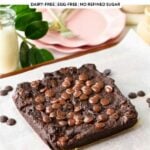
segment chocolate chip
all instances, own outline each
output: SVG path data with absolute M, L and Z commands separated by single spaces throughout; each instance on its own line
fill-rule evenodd
M 111 69 L 105 69 L 103 72 L 103 73 L 105 76 L 109 76 L 111 73 Z
M 52 107 L 51 106 L 47 106 L 45 110 L 45 111 L 48 115 L 51 111 L 52 113 Z
M 79 80 L 75 80 L 75 85 L 83 85 L 84 83 L 84 81 Z
M 147 103 L 150 103 L 150 98 L 147 98 L 146 102 L 147 100 Z
M 69 119 L 68 122 L 69 127 L 70 126 L 74 126 L 75 124 L 75 120 L 73 119 Z
M 45 123 L 49 123 L 51 121 L 49 117 L 50 116 L 48 116 L 44 114 L 43 113 L 42 118 L 43 122 Z
M 61 94 L 61 98 L 66 100 L 70 98 L 70 95 L 65 92 L 64 92 Z
M 129 98 L 132 99 L 136 98 L 137 97 L 136 93 L 132 92 L 131 91 L 128 95 Z
M 61 127 L 62 125 L 62 127 L 67 125 L 67 121 L 62 121 L 64 120 L 58 122 Z
M 63 105 L 66 103 L 66 100 L 61 98 L 59 98 L 59 102 L 62 106 Z
M 112 114 L 111 114 L 110 118 L 116 120 L 120 119 L 119 118 L 119 114 L 117 112 Z
M 74 115 L 73 119 L 75 120 L 75 124 L 78 125 L 82 124 L 83 122 L 83 117 L 79 114 L 75 114 L 77 115 Z
M 90 115 L 88 115 L 84 117 L 84 123 L 90 123 L 95 119 Z
M 102 88 L 103 90 L 104 86 L 104 82 L 102 81 L 98 81 L 100 82 L 96 82 L 92 87 L 92 90 L 96 93 L 100 92 Z
M 111 115 L 116 111 L 112 108 L 108 108 L 106 111 L 107 116 L 108 115 Z
M 4 90 L 5 90 L 9 92 L 13 90 L 13 87 L 11 86 L 6 86 Z
M 3 123 L 7 122 L 8 118 L 8 117 L 3 115 L 1 116 L 0 117 L 0 122 Z
M 73 118 L 74 116 L 74 112 L 70 112 L 67 114 L 67 118 Z
M 54 103 L 53 105 L 52 103 L 52 108 L 55 109 L 56 109 L 60 108 L 60 104 L 58 103 Z
M 86 95 L 90 95 L 92 92 L 91 88 L 87 86 L 83 86 L 82 88 L 82 92 Z
M 71 82 L 69 80 L 65 80 L 62 84 L 63 87 L 67 88 L 71 86 Z
M 106 85 L 105 88 L 105 92 L 107 93 L 111 93 L 113 90 L 112 86 L 108 85 Z
M 74 85 L 73 90 L 80 90 L 81 89 L 83 85 L 81 84 L 75 84 L 75 87 Z
M 139 97 L 144 97 L 145 96 L 145 92 L 143 91 L 138 91 L 137 94 Z
M 89 103 L 94 104 L 98 103 L 100 98 L 101 97 L 97 94 L 95 95 L 94 96 L 89 98 Z
M 45 91 L 45 96 L 50 98 L 56 95 L 55 94 L 55 93 L 53 89 L 50 89 Z
M 43 96 L 41 95 L 35 97 L 35 102 L 38 103 L 43 103 L 45 100 Z
M 56 112 L 51 112 L 49 115 L 50 118 L 55 118 L 56 116 Z
M 1 90 L 0 92 L 0 96 L 4 96 L 8 95 L 8 91 L 6 90 Z
M 88 80 L 88 78 L 87 74 L 83 73 L 79 75 L 79 80 L 84 81 Z
M 32 81 L 31 83 L 31 87 L 34 88 L 38 88 L 38 87 L 40 83 L 40 81 L 38 80 L 36 81 Z
M 80 112 L 78 111 L 82 110 L 82 108 L 79 104 L 78 106 L 75 106 L 74 111 L 75 112 Z
M 82 101 L 83 100 L 87 100 L 88 99 L 87 95 L 83 94 L 80 96 L 80 100 Z
M 108 116 L 105 114 L 101 114 L 97 116 L 97 121 L 101 122 L 102 121 L 103 122 L 108 120 Z
M 97 129 L 101 129 L 105 127 L 105 123 L 100 122 L 96 122 L 95 125 L 96 130 Z
M 110 104 L 110 100 L 106 98 L 102 98 L 100 101 L 100 103 L 104 106 L 109 105 Z
M 123 124 L 126 124 L 128 120 L 129 120 L 127 116 L 122 116 L 121 120 Z
M 8 125 L 12 126 L 16 124 L 16 120 L 11 118 L 7 120 L 7 125 Z
M 96 112 L 100 112 L 101 108 L 101 106 L 97 104 L 93 105 L 93 111 Z
M 94 84 L 92 80 L 88 80 L 87 82 L 86 80 L 86 86 L 90 87 L 91 86 Z
M 69 82 L 73 81 L 73 78 L 71 77 L 67 77 L 63 80 L 67 81 L 71 81 Z
M 43 104 L 39 104 L 35 106 L 36 110 L 40 111 L 44 110 L 44 105 Z
M 74 90 L 71 88 L 67 89 L 66 88 L 66 93 L 71 95 L 72 93 L 73 95 Z
M 68 139 L 68 137 L 67 139 L 64 135 L 63 137 L 60 137 L 57 142 L 57 146 L 58 145 L 61 147 L 63 147 L 66 143 Z
M 58 120 L 62 120 L 66 118 L 66 113 L 60 110 L 59 109 L 56 113 L 56 119 Z
M 75 92 L 73 94 L 74 98 L 75 96 L 76 98 L 81 96 L 82 92 L 79 90 L 75 90 Z

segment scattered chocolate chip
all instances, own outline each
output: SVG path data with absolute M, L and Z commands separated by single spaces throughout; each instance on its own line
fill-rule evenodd
M 112 86 L 108 85 L 106 85 L 104 89 L 105 89 L 105 92 L 110 93 L 114 90 L 113 89 Z
M 83 109 L 82 108 L 79 104 L 79 106 L 75 106 L 74 111 L 74 112 L 78 112 Z
M 35 102 L 38 103 L 43 103 L 45 100 L 43 96 L 41 95 L 35 97 Z
M 74 112 L 70 112 L 67 114 L 67 118 L 73 118 L 74 116 Z
M 67 88 L 71 86 L 71 82 L 69 80 L 65 80 L 62 84 L 63 87 Z
M 75 90 L 75 92 L 73 94 L 74 98 L 75 96 L 76 98 L 81 96 L 82 92 L 79 90 Z
M 111 73 L 111 69 L 105 69 L 103 72 L 103 73 L 105 76 L 109 76 Z
M 0 122 L 3 123 L 7 122 L 8 118 L 8 117 L 3 115 L 1 116 L 0 117 Z
M 0 92 L 0 96 L 4 96 L 8 95 L 8 91 L 6 90 L 1 90 Z
M 56 116 L 56 112 L 51 112 L 49 115 L 50 118 L 55 118 Z
M 131 99 L 135 99 L 137 97 L 136 93 L 132 92 L 131 91 L 128 95 L 129 98 Z
M 38 87 L 40 83 L 40 81 L 38 80 L 36 81 L 32 81 L 30 85 L 31 85 L 32 88 L 38 88 Z
M 150 103 L 150 98 L 147 98 L 146 102 L 147 100 L 147 103 Z
M 88 80 L 87 82 L 86 80 L 86 86 L 90 87 L 91 86 L 93 85 L 93 81 L 92 80 Z
M 108 120 L 108 116 L 105 114 L 101 114 L 97 116 L 97 121 L 99 122 L 103 122 Z
M 137 94 L 139 97 L 144 97 L 145 96 L 145 92 L 143 91 L 138 91 Z
M 45 91 L 45 96 L 50 98 L 56 95 L 55 94 L 55 93 L 53 89 L 49 89 Z
M 101 91 L 102 88 L 103 90 L 104 85 L 103 81 L 98 81 L 100 82 L 96 82 L 92 87 L 92 90 L 96 93 L 97 93 Z
M 83 122 L 83 117 L 79 114 L 75 114 L 77 115 L 74 115 L 73 119 L 75 120 L 75 124 L 78 125 L 82 124 Z
M 66 126 L 67 125 L 67 121 L 62 121 L 64 120 L 58 122 L 60 126 Z
M 62 120 L 66 118 L 66 113 L 60 110 L 57 110 L 56 115 L 56 119 L 58 120 Z
M 83 86 L 82 88 L 82 92 L 86 95 L 90 95 L 92 92 L 91 88 L 87 86 Z
M 44 105 L 43 104 L 39 104 L 35 106 L 36 110 L 40 111 L 44 110 Z
M 93 105 L 93 111 L 96 112 L 100 112 L 101 108 L 102 107 L 98 104 L 94 104 L 96 105 Z
M 75 120 L 73 119 L 69 119 L 68 122 L 69 127 L 70 126 L 74 126 L 75 124 Z
M 107 116 L 108 115 L 111 115 L 116 111 L 112 108 L 108 108 L 106 111 Z
M 88 115 L 84 117 L 84 123 L 91 123 L 94 119 L 92 116 Z
M 11 118 L 9 118 L 6 123 L 8 123 L 6 124 L 12 126 L 16 124 L 16 120 Z
M 94 104 L 98 103 L 100 99 L 100 96 L 98 94 L 94 95 L 94 96 L 89 98 L 89 103 Z
M 55 109 L 57 109 L 61 107 L 59 103 L 54 103 L 53 105 L 52 103 L 52 108 Z
M 45 110 L 45 111 L 48 115 L 51 111 L 52 113 L 52 109 L 53 110 L 51 106 L 47 106 Z
M 100 122 L 96 122 L 95 125 L 96 130 L 97 129 L 101 129 L 105 127 L 105 123 Z
M 67 89 L 66 88 L 66 93 L 71 95 L 72 93 L 73 95 L 74 90 L 71 88 Z
M 79 75 L 79 80 L 84 81 L 88 80 L 88 78 L 87 74 L 83 73 Z
M 88 98 L 88 96 L 84 94 L 83 93 L 80 97 L 81 102 L 83 100 L 87 100 Z
M 60 147 L 64 146 L 68 139 L 67 137 L 63 136 L 64 137 L 60 137 L 57 142 L 57 145 L 62 146 Z
M 7 86 L 3 89 L 9 92 L 13 90 L 13 87 L 11 86 Z
M 70 98 L 70 95 L 68 93 L 64 92 L 61 94 L 61 98 L 66 100 Z
M 51 121 L 49 116 L 48 116 L 44 114 L 42 117 L 43 122 L 45 123 L 49 123 Z
M 104 106 L 109 105 L 110 104 L 110 100 L 106 98 L 102 98 L 100 101 L 100 103 Z

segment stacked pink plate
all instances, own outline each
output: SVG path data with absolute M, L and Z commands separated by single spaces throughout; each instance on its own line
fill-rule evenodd
M 37 46 L 51 50 L 57 51 L 65 53 L 72 53 L 82 51 L 86 51 L 93 47 L 97 46 L 106 42 L 107 41 L 116 37 L 122 32 L 125 26 L 126 17 L 124 13 L 119 9 L 78 9 L 73 11 L 66 17 L 65 23 L 68 29 L 70 29 L 75 36 L 71 38 L 67 38 L 63 36 L 58 32 L 54 32 L 50 31 L 42 38 L 34 42 Z M 52 21 L 52 18 L 47 9 L 39 9 L 41 10 L 43 14 L 43 18 L 48 21 Z

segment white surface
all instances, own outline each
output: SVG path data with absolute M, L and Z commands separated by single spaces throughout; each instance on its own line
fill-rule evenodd
M 134 31 L 130 31 L 124 40 L 118 45 L 107 50 L 90 54 L 80 57 L 51 65 L 49 65 L 18 75 L 6 78 L 0 80 L 0 88 L 10 84 L 14 86 L 18 83 L 24 81 L 30 81 L 30 80 L 42 78 L 44 72 L 50 72 L 60 68 L 60 67 L 71 66 L 71 65 L 80 66 L 85 63 L 95 63 L 100 71 L 102 71 L 107 68 L 110 68 L 114 71 L 112 76 L 116 81 L 116 83 L 125 95 L 132 91 L 137 91 L 142 89 L 148 93 L 150 92 L 150 72 L 149 68 L 150 64 L 150 47 L 145 44 L 136 34 Z M 17 123 L 14 127 L 10 127 L 4 124 L 0 124 L 0 150 L 48 150 L 48 148 L 27 123 L 19 113 L 14 105 L 10 93 L 9 97 L 0 97 L 0 115 L 4 114 L 17 119 Z M 136 105 L 137 110 L 139 114 L 139 120 L 137 124 L 131 129 L 117 135 L 112 138 L 108 138 L 94 144 L 86 146 L 86 147 L 82 149 L 91 150 L 128 150 L 149 150 L 150 136 L 150 109 L 145 101 L 146 97 L 131 101 Z

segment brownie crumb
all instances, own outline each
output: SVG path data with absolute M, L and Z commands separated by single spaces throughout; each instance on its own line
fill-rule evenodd
M 8 118 L 8 117 L 3 115 L 1 116 L 0 117 L 0 122 L 3 123 L 7 122 Z
M 103 73 L 105 76 L 109 76 L 111 73 L 111 69 L 105 69 L 103 72 Z
M 7 125 L 8 125 L 12 126 L 16 124 L 16 120 L 11 118 L 10 117 L 7 121 Z
M 145 96 L 145 92 L 143 91 L 138 91 L 137 94 L 139 97 L 144 97 Z
M 130 92 L 128 95 L 129 98 L 131 99 L 135 99 L 137 96 L 137 94 L 133 92 Z

